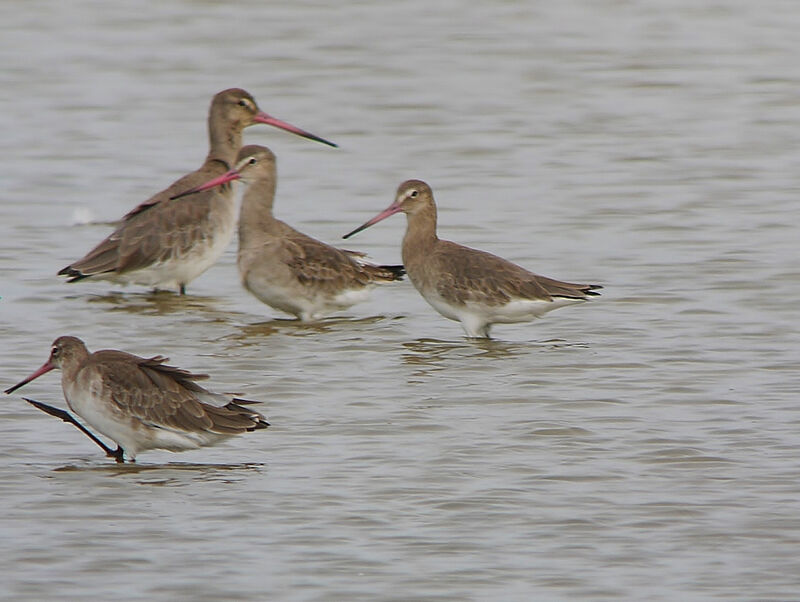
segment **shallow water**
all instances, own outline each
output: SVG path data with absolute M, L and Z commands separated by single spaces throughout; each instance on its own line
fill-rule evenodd
M 800 293 L 796 215 L 800 137 L 798 31 L 800 12 L 790 3 L 593 2 L 465 4 L 444 0 L 385 3 L 140 2 L 135 5 L 6 1 L 0 9 L 2 200 L 0 204 L 0 328 L 4 389 L 42 364 L 56 335 L 78 334 L 94 349 L 119 348 L 143 355 L 168 354 L 175 365 L 210 374 L 213 388 L 263 400 L 271 429 L 185 455 L 146 452 L 135 466 L 117 466 L 76 430 L 37 411 L 14 393 L 0 404 L 0 597 L 24 601 L 50 598 L 240 600 L 793 599 L 799 587 L 800 495 L 797 299 Z M 268 144 L 279 157 L 278 217 L 330 243 L 389 204 L 400 181 L 414 177 L 429 181 L 440 206 L 440 235 L 505 256 L 547 276 L 606 285 L 598 301 L 554 312 L 535 324 L 496 326 L 491 342 L 466 341 L 459 326 L 437 315 L 406 282 L 376 290 L 371 301 L 317 325 L 294 324 L 246 294 L 237 281 L 234 247 L 182 297 L 96 283 L 64 284 L 54 274 L 110 232 L 110 222 L 202 161 L 206 151 L 205 116 L 212 93 L 232 85 L 247 88 L 268 112 L 341 144 L 337 151 L 257 126 L 246 131 L 246 142 Z M 342 244 L 397 263 L 404 219 L 397 215 Z M 48 403 L 63 404 L 57 375 L 47 375 L 19 392 Z

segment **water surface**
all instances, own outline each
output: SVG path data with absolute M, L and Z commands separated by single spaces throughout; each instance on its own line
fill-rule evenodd
M 800 491 L 797 204 L 800 133 L 799 11 L 791 3 L 593 2 L 471 4 L 442 0 L 387 3 L 140 2 L 132 6 L 36 0 L 5 2 L 0 10 L 2 188 L 0 208 L 0 325 L 3 389 L 41 365 L 56 335 L 77 334 L 93 349 L 120 348 L 143 355 L 163 353 L 179 366 L 212 374 L 211 386 L 263 401 L 271 429 L 193 453 L 144 453 L 136 466 L 116 466 L 75 429 L 37 411 L 14 394 L 0 404 L 0 597 L 24 601 L 50 598 L 240 600 L 564 600 L 793 599 L 799 587 Z M 440 235 L 503 255 L 547 276 L 606 285 L 597 302 L 554 312 L 536 324 L 495 327 L 493 341 L 473 342 L 429 307 L 407 282 L 376 290 L 371 301 L 317 325 L 296 325 L 244 293 L 237 280 L 234 247 L 181 298 L 97 283 L 64 284 L 54 274 L 110 232 L 110 222 L 202 161 L 206 151 L 205 115 L 212 94 L 233 85 L 249 89 L 265 110 L 341 144 L 338 151 L 255 126 L 245 141 L 270 145 L 279 158 L 278 217 L 330 243 L 388 205 L 400 181 L 418 177 L 431 183 L 440 207 Z M 381 261 L 397 263 L 405 219 L 398 215 L 346 242 Z M 21 391 L 46 403 L 63 404 L 57 376 L 51 373 Z

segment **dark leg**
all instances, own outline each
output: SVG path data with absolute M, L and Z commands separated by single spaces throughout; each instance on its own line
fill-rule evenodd
M 35 407 L 46 413 L 61 419 L 63 421 L 74 425 L 91 439 L 105 451 L 106 455 L 115 459 L 117 463 L 124 463 L 124 450 L 118 446 L 116 450 L 112 450 L 107 446 L 98 438 L 81 424 L 69 413 L 65 411 L 38 401 L 23 397 L 23 399 Z
M 181 284 L 180 287 L 180 295 L 185 295 L 186 293 L 186 291 L 185 284 Z
M 110 453 L 107 452 L 107 455 L 114 458 L 117 463 L 125 463 L 124 456 L 124 450 L 118 445 L 116 450 Z M 130 461 L 133 462 L 133 460 Z

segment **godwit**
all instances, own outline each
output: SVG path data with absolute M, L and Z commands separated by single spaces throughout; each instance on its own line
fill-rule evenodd
M 102 350 L 90 354 L 82 340 L 72 336 L 62 336 L 54 341 L 49 358 L 38 370 L 5 392 L 10 393 L 51 370 L 58 368 L 62 371 L 62 388 L 69 408 L 95 430 L 116 442 L 118 447 L 113 452 L 67 412 L 30 400 L 36 407 L 76 425 L 119 462 L 123 462 L 125 455 L 132 463 L 139 452 L 154 449 L 181 451 L 215 444 L 233 435 L 265 428 L 270 425 L 261 414 L 243 406 L 255 403 L 210 392 L 195 382 L 209 377 L 164 364 L 168 358 L 157 356 L 146 358 L 115 350 Z
M 121 225 L 110 235 L 82 258 L 59 271 L 59 275 L 67 275 L 69 283 L 88 278 L 109 280 L 123 284 L 131 283 L 157 288 L 177 288 L 184 295 L 186 285 L 213 265 L 228 246 L 235 230 L 235 203 L 231 187 L 218 188 L 188 201 L 170 201 L 171 196 L 226 172 L 231 166 L 241 146 L 243 128 L 259 123 L 268 124 L 331 146 L 336 145 L 260 111 L 253 97 L 245 90 L 233 88 L 216 94 L 211 103 L 208 119 L 210 152 L 200 169 L 186 175 L 135 208 L 123 217 Z
M 420 294 L 442 315 L 452 320 L 460 321 L 468 337 L 489 337 L 490 327 L 496 323 L 512 323 L 530 321 L 553 309 L 584 301 L 591 296 L 600 295 L 595 290 L 603 287 L 595 285 L 567 283 L 540 276 L 493 254 L 463 246 L 437 237 L 437 212 L 431 188 L 425 182 L 410 179 L 399 186 L 395 200 L 388 208 L 343 237 L 348 237 L 398 212 L 404 212 L 407 217 L 407 227 L 402 246 L 402 259 L 411 281 Z
M 274 217 L 272 211 L 276 185 L 276 163 L 274 154 L 264 146 L 250 145 L 242 148 L 233 169 L 222 175 L 176 196 L 183 197 L 240 179 L 248 186 L 243 196 L 239 226 L 238 266 L 243 285 L 260 300 L 274 308 L 294 315 L 302 321 L 317 320 L 333 312 L 344 309 L 366 299 L 370 288 L 377 283 L 399 280 L 405 272 L 402 266 L 377 265 L 366 262 L 361 253 L 338 249 L 301 233 Z

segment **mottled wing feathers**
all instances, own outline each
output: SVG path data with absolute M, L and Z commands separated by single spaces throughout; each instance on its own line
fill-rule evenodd
M 169 206 L 157 207 L 147 213 L 140 215 L 142 219 L 131 222 L 118 246 L 118 258 L 119 264 L 117 271 L 121 273 L 189 254 L 194 245 L 202 243 L 213 229 L 209 227 L 211 196 L 218 194 L 212 190 L 168 202 Z
M 232 401 L 223 406 L 216 406 L 200 401 L 198 395 L 211 394 L 195 382 L 208 377 L 203 374 L 196 374 L 164 363 L 167 359 L 160 356 L 144 358 L 118 351 L 102 351 L 94 354 L 84 369 L 96 369 L 100 371 L 102 384 L 105 394 L 124 412 L 151 426 L 187 431 L 206 431 L 222 434 L 234 434 L 266 427 L 267 423 L 260 414 Z
M 202 238 L 203 228 L 209 217 L 209 200 L 218 192 L 208 191 L 171 201 L 171 196 L 200 184 L 224 172 L 228 168 L 222 161 L 210 161 L 200 170 L 186 175 L 135 208 L 124 216 L 118 228 L 83 257 L 59 271 L 59 275 L 68 275 L 71 282 L 95 275 L 112 272 L 120 274 L 147 266 L 188 252 L 194 244 Z
M 589 295 L 598 295 L 594 290 L 601 287 L 594 285 L 583 285 L 563 282 L 537 275 L 509 261 L 489 253 L 456 244 L 449 241 L 438 241 L 434 254 L 432 263 L 438 276 L 436 280 L 436 288 L 439 295 L 449 302 L 459 304 L 472 302 L 491 305 L 503 305 L 515 299 L 524 299 L 550 301 L 555 297 L 584 299 Z
M 301 285 L 316 287 L 331 287 L 340 290 L 366 286 L 374 282 L 400 280 L 405 272 L 401 266 L 381 266 L 369 263 L 361 259 L 362 255 L 336 248 L 296 231 L 281 240 L 279 257 L 291 270 Z

